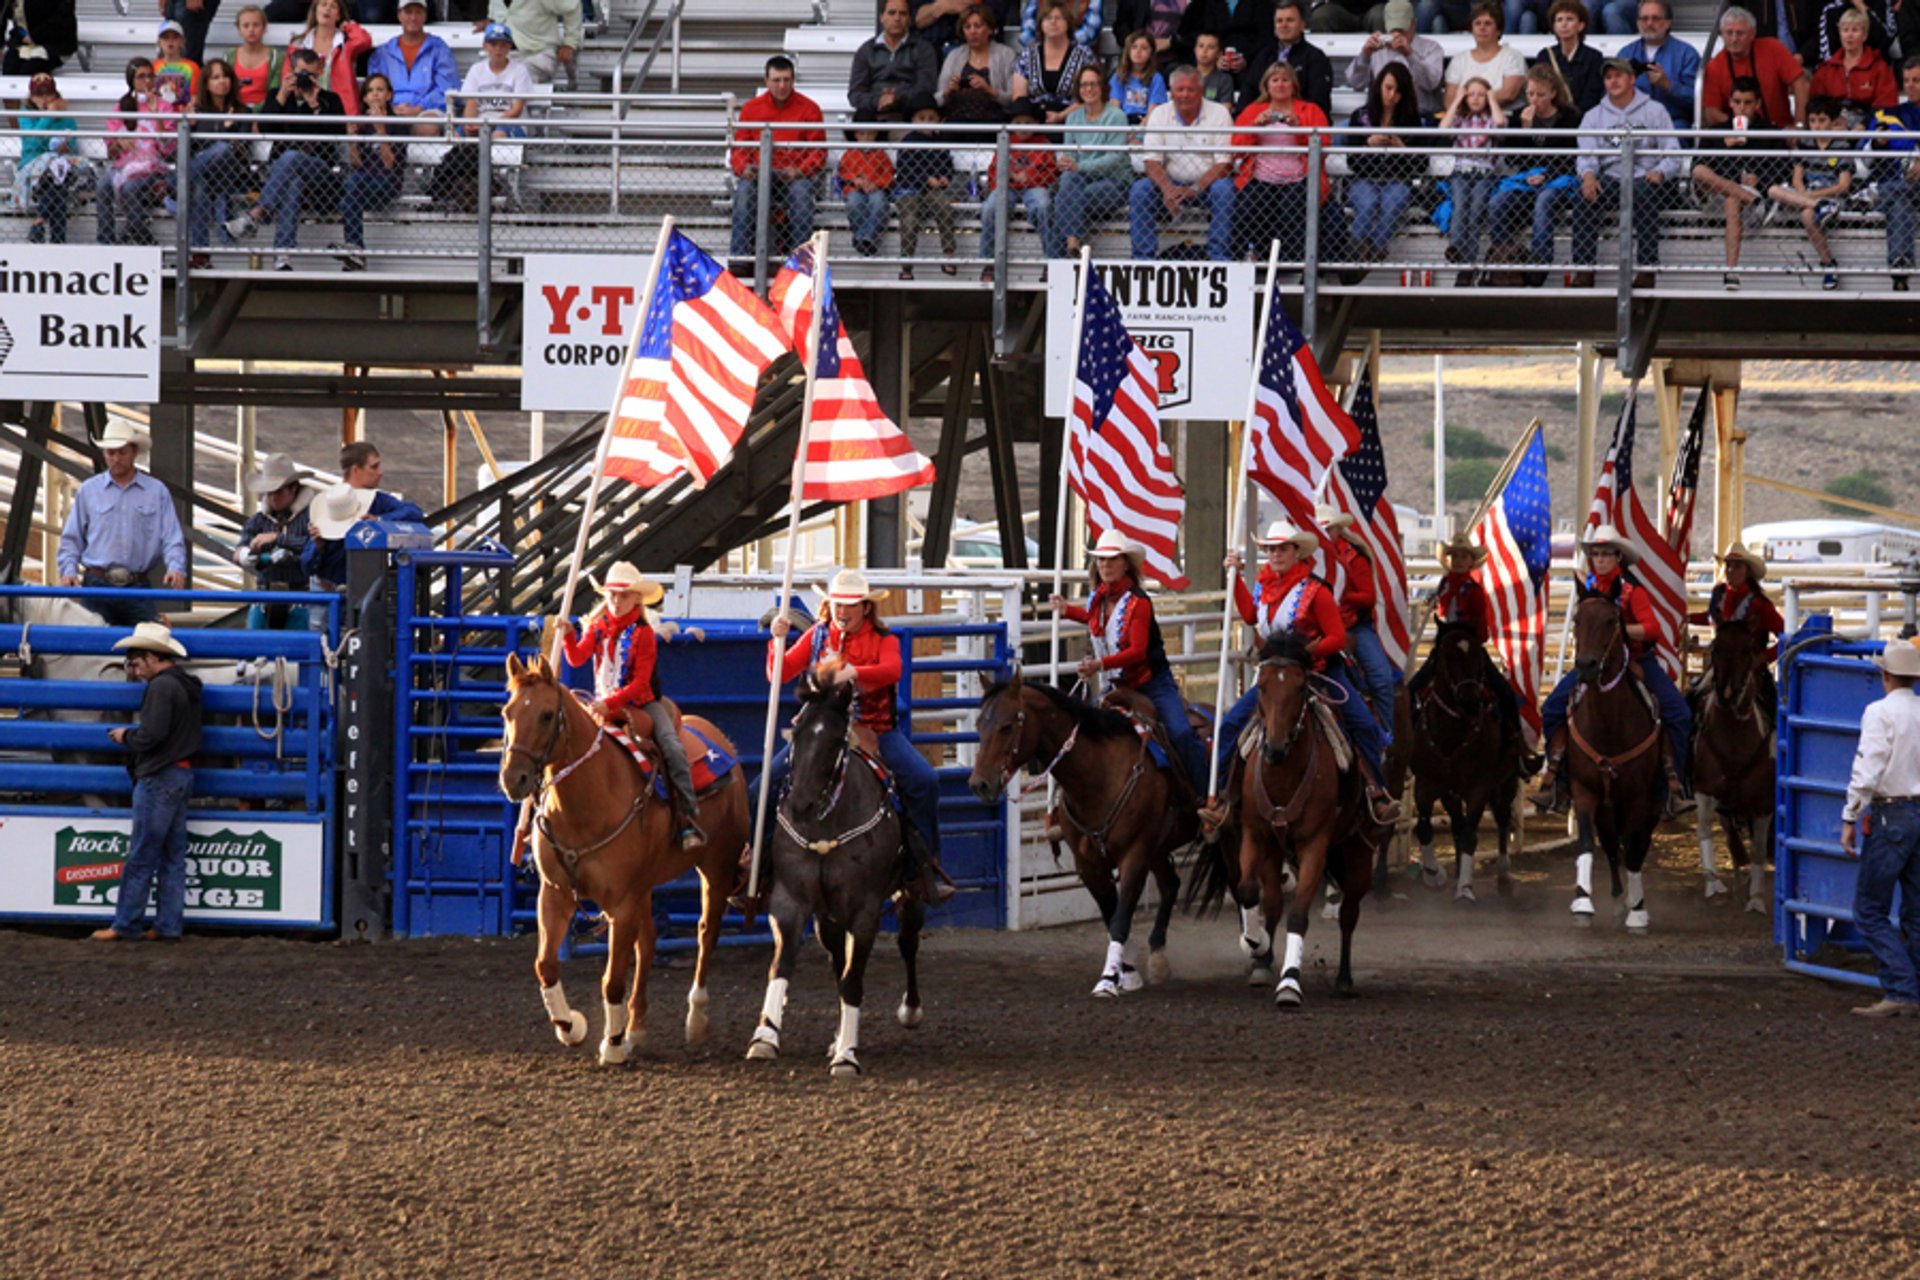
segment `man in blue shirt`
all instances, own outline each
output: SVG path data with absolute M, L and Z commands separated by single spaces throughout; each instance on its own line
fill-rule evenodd
M 378 489 L 384 472 L 378 449 L 368 441 L 357 441 L 342 447 L 341 466 L 344 481 L 323 491 L 308 508 L 310 536 L 300 561 L 310 576 L 312 589 L 330 591 L 344 588 L 346 576 L 346 548 L 343 540 L 352 526 L 364 518 L 420 522 L 425 518 L 420 506 Z
M 1615 55 L 1646 67 L 1637 75 L 1636 86 L 1667 110 L 1676 128 L 1693 128 L 1697 78 L 1702 64 L 1699 52 L 1687 42 L 1671 37 L 1672 11 L 1669 0 L 1639 0 L 1637 18 L 1640 38 L 1625 46 Z
M 1876 165 L 1878 203 L 1885 216 L 1887 261 L 1892 272 L 1892 288 L 1907 292 L 1914 267 L 1915 227 L 1920 208 L 1920 111 L 1920 56 L 1908 57 L 1902 65 L 1903 102 L 1876 112 L 1870 124 L 1873 149 L 1889 156 Z
M 81 484 L 60 538 L 57 560 L 61 583 L 68 586 L 148 588 L 155 565 L 164 564 L 164 585 L 169 588 L 184 588 L 188 563 L 187 545 L 167 486 L 136 468 L 140 445 L 130 423 L 110 422 L 100 441 L 108 469 Z M 130 627 L 158 616 L 155 602 L 89 598 L 82 601 L 111 626 Z
M 461 81 L 455 55 L 443 39 L 425 31 L 428 14 L 426 0 L 402 0 L 398 14 L 401 33 L 371 52 L 366 73 L 384 75 L 393 87 L 392 114 L 414 120 L 414 133 L 429 136 L 441 132 L 434 120 L 446 114 L 446 93 L 459 87 Z

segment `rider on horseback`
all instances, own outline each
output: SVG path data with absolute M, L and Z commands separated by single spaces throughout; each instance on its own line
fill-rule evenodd
M 1653 645 L 1663 632 L 1650 594 L 1627 573 L 1639 559 L 1638 551 L 1610 525 L 1600 525 L 1581 545 L 1591 568 L 1583 586 L 1587 592 L 1608 596 L 1620 608 L 1630 664 L 1638 667 L 1642 681 L 1657 703 L 1666 732 L 1662 759 L 1668 782 L 1667 811 L 1669 818 L 1686 810 L 1687 791 L 1684 775 L 1692 716 L 1681 693 L 1660 665 Z M 1529 799 L 1543 810 L 1564 810 L 1569 801 L 1570 784 L 1561 778 L 1566 748 L 1565 736 L 1572 697 L 1580 676 L 1574 671 L 1566 672 L 1542 706 L 1543 738 L 1549 753 L 1547 768 Z
M 1492 643 L 1492 612 L 1485 588 L 1473 574 L 1490 558 L 1488 549 L 1463 532 L 1437 547 L 1437 559 L 1445 574 L 1433 598 L 1432 617 L 1438 626 L 1455 625 L 1468 627 L 1475 637 L 1483 681 L 1498 705 L 1507 745 L 1525 750 L 1517 697 L 1511 683 L 1496 665 L 1487 647 Z M 1435 652 L 1431 653 L 1408 683 L 1409 695 L 1418 700 L 1433 678 Z M 1523 775 L 1534 771 L 1522 764 Z
M 1747 550 L 1741 542 L 1735 541 L 1722 556 L 1724 578 L 1712 590 L 1707 608 L 1689 615 L 1689 622 L 1698 625 L 1710 624 L 1717 630 L 1725 622 L 1745 621 L 1753 634 L 1757 655 L 1755 696 L 1766 725 L 1773 725 L 1778 705 L 1777 688 L 1771 666 L 1778 652 L 1777 638 L 1784 634 L 1785 621 L 1760 586 L 1767 574 L 1766 559 Z
M 1317 505 L 1314 518 L 1334 538 L 1328 554 L 1344 568 L 1346 581 L 1337 604 L 1351 644 L 1351 657 L 1384 738 L 1391 742 L 1394 719 L 1395 696 L 1400 674 L 1386 656 L 1372 617 L 1379 593 L 1375 573 L 1368 546 L 1351 532 L 1354 516 L 1332 505 Z
M 1319 538 L 1278 520 L 1254 541 L 1268 556 L 1258 575 L 1260 594 L 1257 601 L 1238 573 L 1244 563 L 1238 552 L 1229 552 L 1223 565 L 1235 575 L 1235 601 L 1243 622 L 1254 627 L 1261 643 L 1278 632 L 1293 632 L 1306 644 L 1314 659 L 1316 673 L 1345 693 L 1337 709 L 1362 763 L 1366 794 L 1376 821 L 1385 824 L 1398 820 L 1398 808 L 1381 784 L 1385 746 L 1379 725 L 1360 700 L 1344 658 L 1346 631 L 1330 585 L 1312 572 L 1311 563 Z M 1225 782 L 1241 736 L 1258 708 L 1258 686 L 1250 686 L 1223 717 L 1216 747 L 1220 778 Z M 1200 817 L 1210 836 L 1228 818 L 1232 788 L 1222 785 L 1222 795 L 1210 798 Z
M 595 696 L 591 711 L 603 725 L 623 725 L 633 729 L 635 712 L 644 713 L 650 723 L 651 737 L 664 760 L 675 797 L 679 821 L 677 840 L 682 850 L 703 847 L 706 838 L 696 823 L 699 807 L 690 768 L 671 710 L 660 694 L 657 665 L 657 638 L 649 611 L 665 597 L 664 588 L 642 575 L 636 567 L 625 561 L 615 563 L 598 586 L 604 600 L 588 616 L 584 633 L 569 620 L 563 645 L 566 661 L 577 667 L 592 662 Z

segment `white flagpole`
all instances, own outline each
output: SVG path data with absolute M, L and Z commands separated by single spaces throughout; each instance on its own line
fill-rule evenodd
M 1064 591 L 1064 566 L 1071 485 L 1068 481 L 1072 428 L 1072 406 L 1070 402 L 1063 423 L 1062 452 L 1056 514 L 1056 535 L 1052 590 L 1052 596 L 1061 597 Z M 1079 261 L 1079 275 L 1070 349 L 1073 354 L 1069 387 L 1070 401 L 1079 376 L 1080 355 L 1091 269 L 1091 245 L 1083 245 Z M 1057 683 L 1061 640 L 1061 620 L 1058 609 L 1054 609 L 1051 616 L 1049 647 L 1049 676 Z M 1054 803 L 1055 783 L 1049 774 L 1046 802 L 1049 813 Z
M 1226 541 L 1229 547 L 1236 547 L 1244 542 L 1245 501 L 1249 486 L 1251 452 L 1260 373 L 1266 350 L 1266 338 L 1271 310 L 1277 301 L 1277 274 L 1280 246 L 1277 238 L 1271 241 L 1266 280 L 1257 327 L 1256 343 L 1246 411 L 1242 421 L 1242 442 L 1240 480 L 1232 491 Z M 1217 668 L 1215 705 L 1207 796 L 1210 801 L 1216 797 L 1219 778 L 1219 740 L 1226 701 L 1227 678 L 1235 608 L 1236 573 L 1225 574 L 1225 598 L 1223 603 L 1221 645 Z
M 811 411 L 814 400 L 823 313 L 821 281 L 826 265 L 827 231 L 817 231 L 812 241 L 814 264 L 811 301 L 812 307 L 806 350 L 802 355 L 806 374 L 799 439 L 796 447 L 790 486 L 790 509 L 781 590 L 777 604 L 778 616 L 784 616 L 793 587 L 798 536 L 811 427 Z M 747 893 L 748 897 L 757 897 L 766 823 L 772 788 L 765 779 L 775 750 L 782 658 L 774 658 L 770 681 L 763 743 L 761 783 L 756 810 Z M 784 637 L 779 644 L 784 652 Z

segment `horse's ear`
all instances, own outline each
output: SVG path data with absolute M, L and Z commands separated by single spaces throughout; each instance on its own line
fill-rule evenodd
M 554 680 L 556 677 L 548 658 L 543 652 L 537 659 L 533 669 L 534 673 L 542 680 Z
M 510 679 L 516 680 L 521 677 L 525 669 L 517 652 L 509 652 L 506 661 L 506 670 Z
M 1024 681 L 1023 666 L 1018 662 L 1014 662 L 1008 683 L 1016 689 L 1023 687 Z

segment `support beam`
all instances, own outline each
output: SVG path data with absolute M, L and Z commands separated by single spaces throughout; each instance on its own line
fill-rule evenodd
M 897 291 L 872 291 L 867 310 L 867 356 L 864 363 L 882 411 L 905 431 L 910 417 L 907 392 L 909 331 L 904 316 L 904 297 Z M 895 495 L 866 502 L 866 563 L 873 568 L 901 567 L 905 562 L 907 531 L 905 495 Z
M 1219 421 L 1192 421 L 1181 424 L 1185 468 L 1182 474 L 1186 495 L 1186 509 L 1182 527 L 1184 544 L 1182 564 L 1195 583 L 1210 586 L 1219 581 L 1218 570 L 1227 548 L 1228 489 L 1234 456 L 1229 452 L 1229 424 Z M 1207 666 L 1204 673 L 1211 675 L 1214 668 Z
M 1583 525 L 1585 504 L 1591 500 L 1595 486 L 1595 452 L 1599 413 L 1601 369 L 1594 344 L 1581 341 L 1576 348 L 1577 386 L 1576 500 L 1575 527 L 1577 533 Z
M 1738 386 L 1719 387 L 1714 387 L 1714 414 L 1716 437 L 1716 464 L 1714 546 L 1716 553 L 1741 536 L 1744 525 L 1744 447 L 1746 435 L 1737 425 Z
M 952 528 L 955 518 L 958 486 L 973 409 L 975 377 L 984 338 L 979 327 L 971 325 L 956 333 L 951 347 L 946 399 L 936 461 L 936 472 L 922 546 L 922 565 L 931 568 L 944 567 L 950 550 Z
M 1013 453 L 1011 399 L 1007 388 L 1020 377 L 1017 372 L 997 363 L 989 362 L 980 371 L 980 386 L 986 431 L 983 443 L 989 457 L 990 474 L 1004 567 L 1018 569 L 1028 568 L 1022 512 L 1021 487 Z
M 195 491 L 195 430 L 194 407 L 189 404 L 160 403 L 150 406 L 149 422 L 151 439 L 147 468 L 158 479 L 167 484 L 173 492 L 176 512 L 181 526 L 191 540 L 194 518 L 191 496 Z M 163 377 L 169 362 L 185 365 L 181 372 L 191 373 L 191 360 L 163 352 Z M 191 566 L 189 562 L 189 586 L 191 582 Z
M 33 452 L 23 451 L 17 460 L 10 509 L 7 514 L 4 541 L 0 546 L 0 580 L 18 582 L 29 539 L 33 531 L 42 471 L 41 458 Z M 23 405 L 23 425 L 30 438 L 45 446 L 50 431 L 56 402 L 46 401 Z
M 1656 519 L 1664 529 L 1667 516 L 1669 492 L 1665 482 L 1671 477 L 1678 449 L 1680 388 L 1671 385 L 1667 377 L 1669 363 L 1665 360 L 1654 360 L 1649 367 L 1649 376 L 1653 390 L 1659 431 L 1660 469 L 1656 477 L 1658 483 L 1655 491 Z

